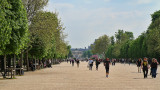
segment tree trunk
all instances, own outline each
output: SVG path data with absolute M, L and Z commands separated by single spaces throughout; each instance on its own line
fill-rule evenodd
M 36 69 L 36 57 L 35 59 L 35 71 Z
M 21 55 L 20 64 L 20 68 L 24 67 L 23 66 L 23 52 L 21 50 Z
M 23 75 L 23 69 L 24 71 L 23 66 L 23 53 L 21 49 L 21 57 L 20 61 L 21 59 L 20 64 L 20 75 Z
M 13 64 L 13 68 L 14 72 L 13 77 L 15 77 L 16 73 L 16 55 L 14 54 Z
M 27 71 L 29 71 L 29 64 L 28 55 L 28 51 L 27 49 L 27 55 L 26 56 L 27 60 L 26 58 L 27 66 Z
M 4 55 L 4 73 L 3 78 L 6 78 L 6 55 Z

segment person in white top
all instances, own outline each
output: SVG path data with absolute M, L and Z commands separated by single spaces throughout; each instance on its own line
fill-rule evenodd
M 89 70 L 92 70 L 93 65 L 93 61 L 94 60 L 90 59 L 88 65 L 89 63 Z

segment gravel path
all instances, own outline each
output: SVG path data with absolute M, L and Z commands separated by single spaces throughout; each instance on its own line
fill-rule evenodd
M 143 79 L 143 74 L 141 73 L 137 73 L 137 67 L 134 65 L 129 66 L 127 63 L 126 65 L 120 64 L 116 64 L 116 66 L 111 66 L 110 69 L 110 73 L 109 78 L 105 78 L 105 69 L 103 65 L 101 64 L 98 71 L 95 70 L 95 64 L 93 67 L 93 71 L 89 71 L 87 67 L 87 63 L 85 62 L 81 62 L 79 68 L 76 67 L 76 65 L 72 68 L 71 64 L 64 62 L 66 63 L 62 63 L 59 65 L 54 65 L 53 68 L 49 68 L 40 70 L 33 72 L 26 72 L 24 76 L 18 76 L 17 79 L 12 80 L 6 79 L 8 80 L 0 80 L 0 90 L 160 90 L 160 75 L 158 75 L 156 79 L 152 79 L 149 75 L 147 79 Z M 158 73 L 160 73 L 160 71 L 158 68 Z

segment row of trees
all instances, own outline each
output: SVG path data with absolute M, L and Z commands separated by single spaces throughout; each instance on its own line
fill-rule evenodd
M 88 51 L 84 51 L 82 57 L 85 58 L 89 58 L 93 55 L 91 51 L 92 50 L 86 50 Z
M 0 49 L 1 61 L 0 59 L 1 68 L 1 72 L 4 71 L 3 75 L 5 78 L 6 72 L 6 64 L 10 66 L 13 65 L 14 71 L 16 68 L 16 64 L 20 64 L 21 69 L 23 67 L 23 63 L 26 62 L 27 66 L 27 70 L 29 70 L 29 61 L 32 60 L 39 60 L 46 59 L 44 60 L 51 59 L 58 59 L 67 58 L 71 48 L 65 40 L 66 36 L 63 31 L 65 29 L 59 18 L 57 13 L 43 11 L 43 8 L 47 5 L 48 1 L 49 0 L 0 0 Z M 10 60 L 12 60 L 13 64 Z
M 144 32 L 137 38 L 135 40 L 132 32 L 122 31 L 124 30 L 117 30 L 119 31 L 115 33 L 115 36 L 110 37 L 106 35 L 100 37 L 96 40 L 92 46 L 92 52 L 95 54 L 105 54 L 105 57 L 114 58 L 126 58 L 126 59 L 130 58 L 134 59 L 146 57 L 153 58 L 158 58 L 159 60 L 160 50 L 160 11 L 157 11 L 151 15 L 152 19 L 152 21 L 146 32 Z

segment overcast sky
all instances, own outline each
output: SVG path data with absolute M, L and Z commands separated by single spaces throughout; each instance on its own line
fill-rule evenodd
M 68 35 L 67 39 L 66 39 L 72 47 L 73 48 L 81 48 L 88 47 L 92 42 L 93 44 L 94 40 L 101 36 L 105 34 L 109 36 L 113 36 L 118 29 L 122 29 L 126 31 L 130 31 L 133 32 L 135 37 L 136 37 L 146 30 L 151 22 L 151 14 L 158 10 L 160 10 L 160 0 L 49 0 L 49 4 L 46 8 L 47 11 L 55 12 L 55 11 L 59 12 L 59 16 L 64 24 L 64 27 L 66 27 L 65 31 Z

